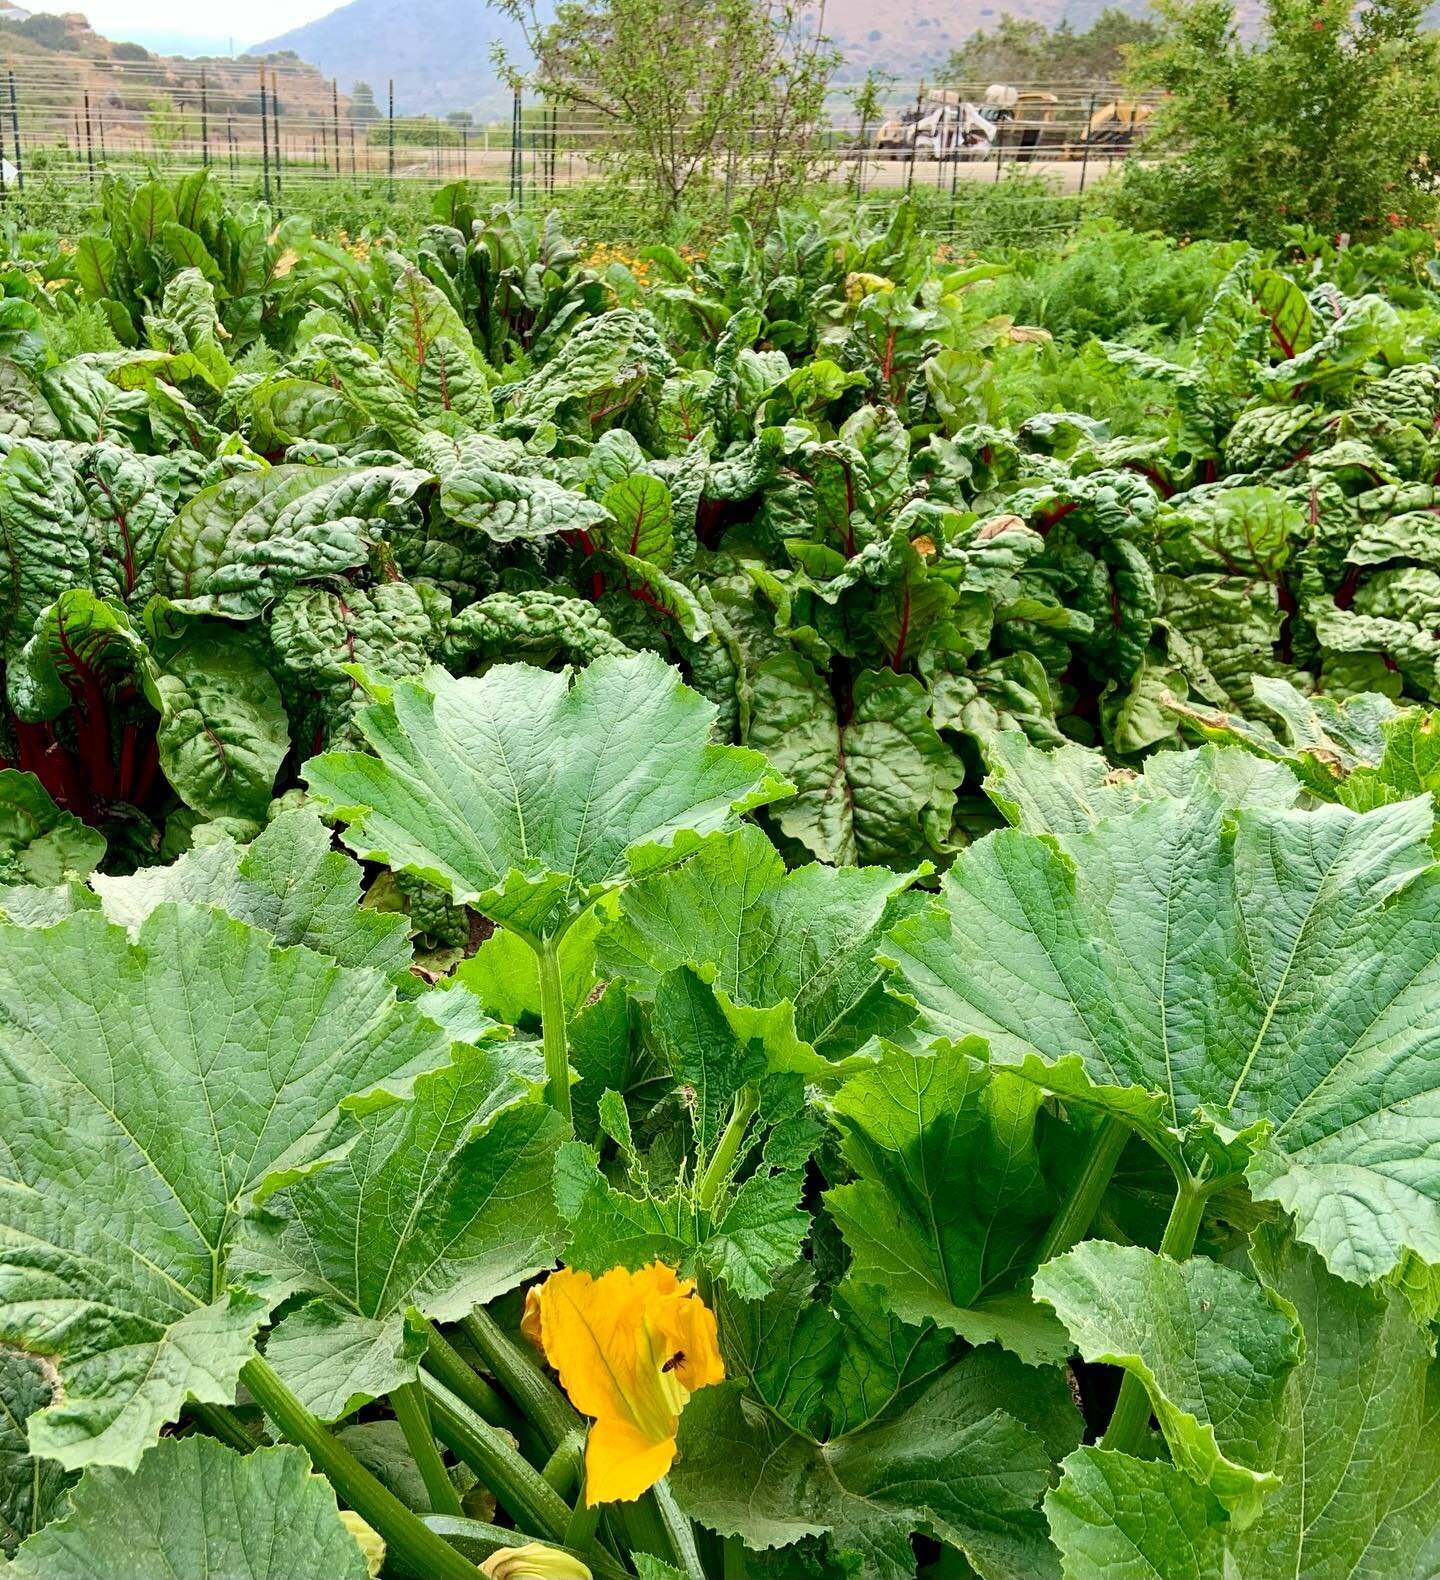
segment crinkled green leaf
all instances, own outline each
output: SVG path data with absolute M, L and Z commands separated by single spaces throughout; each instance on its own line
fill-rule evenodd
M 847 1079 L 830 1103 L 853 1180 L 829 1189 L 824 1198 L 852 1253 L 850 1278 L 881 1291 L 894 1314 L 914 1325 L 928 1320 L 977 1344 L 996 1341 L 1031 1363 L 1063 1361 L 1070 1353 L 1070 1339 L 1048 1311 L 1025 1298 L 1035 1253 L 1057 1207 L 1054 1191 L 1044 1177 L 1034 1129 L 1042 1092 L 1004 1070 L 993 1073 L 964 1050 L 939 1056 L 887 1046 L 878 1066 Z
M 1293 1306 L 1244 1274 L 1197 1256 L 1180 1263 L 1139 1247 L 1090 1240 L 1042 1267 L 1034 1279 L 1035 1295 L 1052 1305 L 1086 1360 L 1120 1366 L 1143 1382 L 1174 1462 L 1230 1509 L 1237 1523 L 1250 1523 L 1260 1514 L 1262 1498 L 1279 1484 L 1273 1468 L 1280 1445 L 1279 1402 L 1304 1347 Z
M 711 743 L 707 737 L 714 708 L 682 686 L 660 657 L 646 652 L 627 659 L 598 659 L 576 678 L 520 665 L 498 666 L 479 679 L 458 680 L 433 670 L 424 683 L 401 682 L 361 716 L 360 726 L 377 755 L 335 752 L 307 763 L 305 774 L 320 805 L 345 825 L 345 840 L 357 854 L 417 874 L 507 925 L 536 936 L 558 933 L 602 891 L 683 855 L 699 835 L 727 826 L 736 814 L 783 794 L 786 786 L 757 753 Z
M 418 1077 L 408 1100 L 382 1095 L 357 1104 L 335 1137 L 344 1155 L 269 1196 L 236 1264 L 247 1283 L 270 1294 L 302 1292 L 317 1298 L 281 1321 L 271 1335 L 266 1356 L 311 1410 L 327 1420 L 348 1412 L 369 1397 L 414 1378 L 417 1353 L 404 1342 L 411 1313 L 452 1322 L 550 1265 L 562 1235 L 551 1188 L 555 1152 L 566 1129 L 555 1110 L 533 1102 L 511 1107 L 525 1092 L 506 1064 L 503 1044 L 470 1049 L 456 1044 L 454 1065 Z M 370 1357 L 368 1366 L 355 1365 L 357 1353 Z
M 54 1402 L 55 1380 L 40 1359 L 12 1351 L 0 1351 L 0 1552 L 10 1558 L 21 1542 L 48 1522 L 63 1505 L 66 1493 L 75 1478 L 53 1461 L 30 1456 L 26 1428 L 29 1416 Z
M 56 805 L 35 775 L 8 768 L 0 770 L 0 882 L 50 888 L 70 878 L 84 878 L 96 867 L 106 852 L 105 837 Z
M 17 1580 L 155 1580 L 161 1575 L 186 1580 L 367 1580 L 369 1568 L 357 1541 L 340 1519 L 334 1493 L 326 1481 L 312 1472 L 306 1453 L 289 1445 L 262 1448 L 243 1456 L 208 1437 L 165 1440 L 150 1450 L 132 1476 L 107 1467 L 89 1472 L 74 1491 L 68 1514 L 28 1540 L 7 1572 Z
M 1373 1281 L 1398 1266 L 1407 1250 L 1440 1262 L 1436 1209 L 1440 1188 L 1422 1166 L 1440 1140 L 1440 1083 L 1430 1059 L 1427 1006 L 1440 979 L 1440 878 L 1427 849 L 1433 818 L 1429 801 L 1406 801 L 1362 815 L 1341 808 L 1228 810 L 1214 792 L 1200 785 L 1189 798 L 1158 801 L 1086 832 L 1045 837 L 1003 830 L 965 851 L 948 874 L 940 904 L 890 933 L 896 989 L 918 1006 L 924 1031 L 935 1037 L 986 1036 L 996 1062 L 1016 1065 L 1026 1077 L 1125 1114 L 1176 1160 L 1188 1146 L 1224 1147 L 1223 1167 L 1246 1162 L 1251 1191 L 1295 1214 L 1299 1234 L 1343 1277 Z
M 258 472 L 242 472 L 193 496 L 182 509 L 160 544 L 159 589 L 182 610 L 241 619 L 257 616 L 272 599 L 298 583 L 323 575 L 347 572 L 365 564 L 375 543 L 386 538 L 390 526 L 406 522 L 416 493 L 432 481 L 430 473 L 402 467 L 368 467 L 349 470 L 286 464 Z
M 337 1104 L 352 1094 L 404 1082 L 445 1060 L 449 1041 L 427 1018 L 396 1003 L 389 980 L 375 972 L 344 970 L 306 949 L 279 950 L 269 935 L 208 908 L 166 904 L 144 921 L 136 940 L 95 913 L 78 914 L 46 930 L 5 927 L 0 955 L 0 1099 L 8 1116 L 0 1200 L 0 1334 L 23 1347 L 55 1356 L 65 1390 L 63 1402 L 31 1418 L 30 1447 L 67 1465 L 110 1464 L 131 1467 L 188 1396 L 228 1403 L 267 1306 L 263 1298 L 231 1289 L 227 1266 L 242 1206 L 269 1176 L 306 1164 L 327 1140 Z
M 750 826 L 710 838 L 682 866 L 632 884 L 621 897 L 619 920 L 604 932 L 599 953 L 601 974 L 622 977 L 642 996 L 651 996 L 662 975 L 683 965 L 693 966 L 710 982 L 736 1036 L 762 1039 L 775 1068 L 796 1067 L 818 1074 L 810 1059 L 839 1060 L 857 1051 L 874 1036 L 896 1032 L 910 1019 L 907 1010 L 883 991 L 875 955 L 884 928 L 915 902 L 902 898 L 913 876 L 870 868 L 834 868 L 815 864 L 787 873 L 782 858 L 758 828 Z
M 755 675 L 748 740 L 797 786 L 796 796 L 775 810 L 779 827 L 821 859 L 838 865 L 863 861 L 905 862 L 946 845 L 954 791 L 963 776 L 961 765 L 928 719 L 926 691 L 915 677 L 888 671 L 863 671 L 855 681 L 853 708 L 844 724 L 838 721 L 830 691 L 807 658 L 791 652 L 764 662 Z
M 188 627 L 177 645 L 168 648 L 149 676 L 160 717 L 157 736 L 160 763 L 168 780 L 187 805 L 209 817 L 227 817 L 260 821 L 270 804 L 279 770 L 290 748 L 289 723 L 277 683 L 267 667 L 260 644 L 248 634 L 215 622 L 198 622 Z

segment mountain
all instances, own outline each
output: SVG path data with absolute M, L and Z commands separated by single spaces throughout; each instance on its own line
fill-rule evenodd
M 440 113 L 466 109 L 486 120 L 508 112 L 511 95 L 498 76 L 491 49 L 498 41 L 512 60 L 527 61 L 523 36 L 515 23 L 480 0 L 351 0 L 331 13 L 250 49 L 255 56 L 288 50 L 316 66 L 348 92 L 356 81 L 368 82 L 383 113 L 387 81 L 394 81 L 397 113 Z
M 480 0 L 351 0 L 322 18 L 252 48 L 254 54 L 288 49 L 337 78 L 345 91 L 358 79 L 369 83 L 383 109 L 387 79 L 394 79 L 397 111 L 419 113 L 470 110 L 487 119 L 508 113 L 509 97 L 494 68 L 490 47 L 498 39 L 512 58 L 525 60 L 524 40 L 515 24 Z M 933 84 L 941 80 L 950 53 L 978 29 L 992 29 L 1003 11 L 1054 26 L 1064 20 L 1083 32 L 1108 3 L 1138 14 L 1149 10 L 1148 0 L 904 0 L 825 0 L 815 0 L 807 21 L 813 29 L 822 28 L 844 52 L 846 63 L 838 75 L 842 84 L 859 80 L 870 68 L 893 76 L 902 95 L 922 79 Z M 1236 0 L 1243 30 L 1252 31 L 1261 9 L 1261 0 Z

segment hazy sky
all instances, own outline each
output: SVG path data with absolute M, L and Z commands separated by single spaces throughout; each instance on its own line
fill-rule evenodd
M 225 53 L 233 33 L 235 50 L 274 36 L 335 9 L 341 0 L 208 0 L 101 0 L 15 0 L 27 11 L 82 11 L 97 31 L 111 38 L 133 40 L 155 49 L 177 50 L 186 48 Z

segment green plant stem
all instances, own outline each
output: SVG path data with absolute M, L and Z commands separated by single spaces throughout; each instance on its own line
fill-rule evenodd
M 187 1413 L 211 1435 L 240 1452 L 249 1452 L 259 1446 L 257 1438 L 249 1432 L 230 1408 L 222 1405 L 207 1404 L 192 1400 L 186 1406 Z
M 485 1380 L 475 1372 L 432 1322 L 424 1364 L 429 1370 L 463 1399 L 475 1412 L 492 1425 L 502 1426 L 513 1432 L 518 1424 L 515 1414 Z
M 1143 1447 L 1151 1415 L 1151 1404 L 1145 1385 L 1132 1373 L 1126 1371 L 1111 1418 L 1101 1440 L 1101 1448 L 1134 1455 Z M 1185 1261 L 1192 1252 L 1203 1217 L 1205 1203 L 1213 1187 L 1185 1180 L 1180 1186 L 1160 1246 L 1160 1254 L 1176 1261 Z
M 544 1480 L 563 1498 L 569 1500 L 583 1483 L 584 1465 L 584 1441 L 577 1436 L 569 1439 L 552 1453 L 541 1471 Z
M 564 1537 L 564 1546 L 584 1555 L 593 1545 L 603 1510 L 602 1504 L 588 1505 L 586 1501 L 586 1484 L 582 1475 Z
M 284 1437 L 306 1449 L 315 1466 L 328 1478 L 340 1499 L 375 1529 L 386 1542 L 389 1565 L 410 1580 L 478 1580 L 478 1570 L 386 1489 L 292 1393 L 263 1357 L 253 1357 L 242 1370 L 241 1380 Z
M 747 1562 L 746 1549 L 740 1537 L 732 1535 L 723 1538 L 723 1580 L 747 1580 Z
M 389 1400 L 404 1434 L 411 1456 L 420 1472 L 433 1513 L 457 1516 L 462 1513 L 460 1501 L 437 1446 L 424 1393 L 419 1383 L 411 1382 L 390 1390 Z
M 1074 1247 L 1086 1236 L 1132 1131 L 1125 1121 L 1112 1116 L 1104 1119 L 1091 1138 L 1085 1160 L 1074 1180 L 1040 1247 L 1037 1258 L 1040 1265 Z
M 559 1390 L 542 1371 L 537 1361 L 518 1346 L 483 1307 L 476 1307 L 461 1323 L 462 1329 L 500 1385 L 524 1416 L 534 1424 L 548 1453 L 552 1453 L 571 1437 L 583 1436 L 583 1422 Z
M 706 1212 L 711 1211 L 732 1170 L 750 1123 L 759 1107 L 759 1095 L 754 1083 L 747 1083 L 734 1097 L 731 1113 L 699 1185 L 699 1207 Z
M 541 1009 L 543 1047 L 546 1077 L 546 1098 L 568 1124 L 573 1124 L 565 999 L 559 957 L 559 938 L 548 937 L 540 941 L 536 951 Z
M 506 1435 L 479 1417 L 459 1397 L 427 1373 L 421 1378 L 436 1433 L 475 1473 L 520 1528 L 555 1543 L 562 1539 L 571 1514 L 568 1505 L 515 1449 Z

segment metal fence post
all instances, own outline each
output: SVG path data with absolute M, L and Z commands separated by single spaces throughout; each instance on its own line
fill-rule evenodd
M 1091 93 L 1082 146 L 1082 162 L 1077 194 L 1082 195 L 1085 189 L 1090 151 L 1090 146 L 1094 120 L 1096 95 Z
M 13 144 L 15 152 L 16 182 L 18 191 L 24 193 L 24 175 L 15 73 L 12 68 L 8 74 L 9 97 Z
M 389 79 L 388 84 L 388 199 L 393 203 L 395 195 L 395 132 L 393 79 Z
M 277 206 L 283 205 L 282 174 L 282 151 L 280 125 L 280 105 L 278 89 L 278 73 L 272 69 L 271 78 L 271 108 L 275 171 L 275 194 Z
M 202 167 L 209 169 L 210 162 L 208 104 L 208 87 L 206 71 L 202 65 L 200 77 Z
M 260 111 L 262 138 L 262 155 L 263 189 L 264 201 L 268 206 L 271 201 L 270 165 L 269 160 L 269 122 L 268 89 L 263 65 L 260 74 Z
M 915 170 L 918 157 L 918 126 L 922 111 L 924 94 L 924 84 L 922 80 L 917 91 L 916 106 L 916 121 L 910 144 L 910 158 L 906 176 L 905 190 L 908 196 L 913 189 Z
M 338 179 L 341 174 L 340 120 L 338 98 L 338 84 L 336 79 L 332 78 L 333 147 L 335 160 L 335 170 Z
M 87 167 L 87 172 L 89 184 L 93 188 L 95 177 L 95 165 L 91 114 L 90 97 L 88 89 L 83 93 Z

